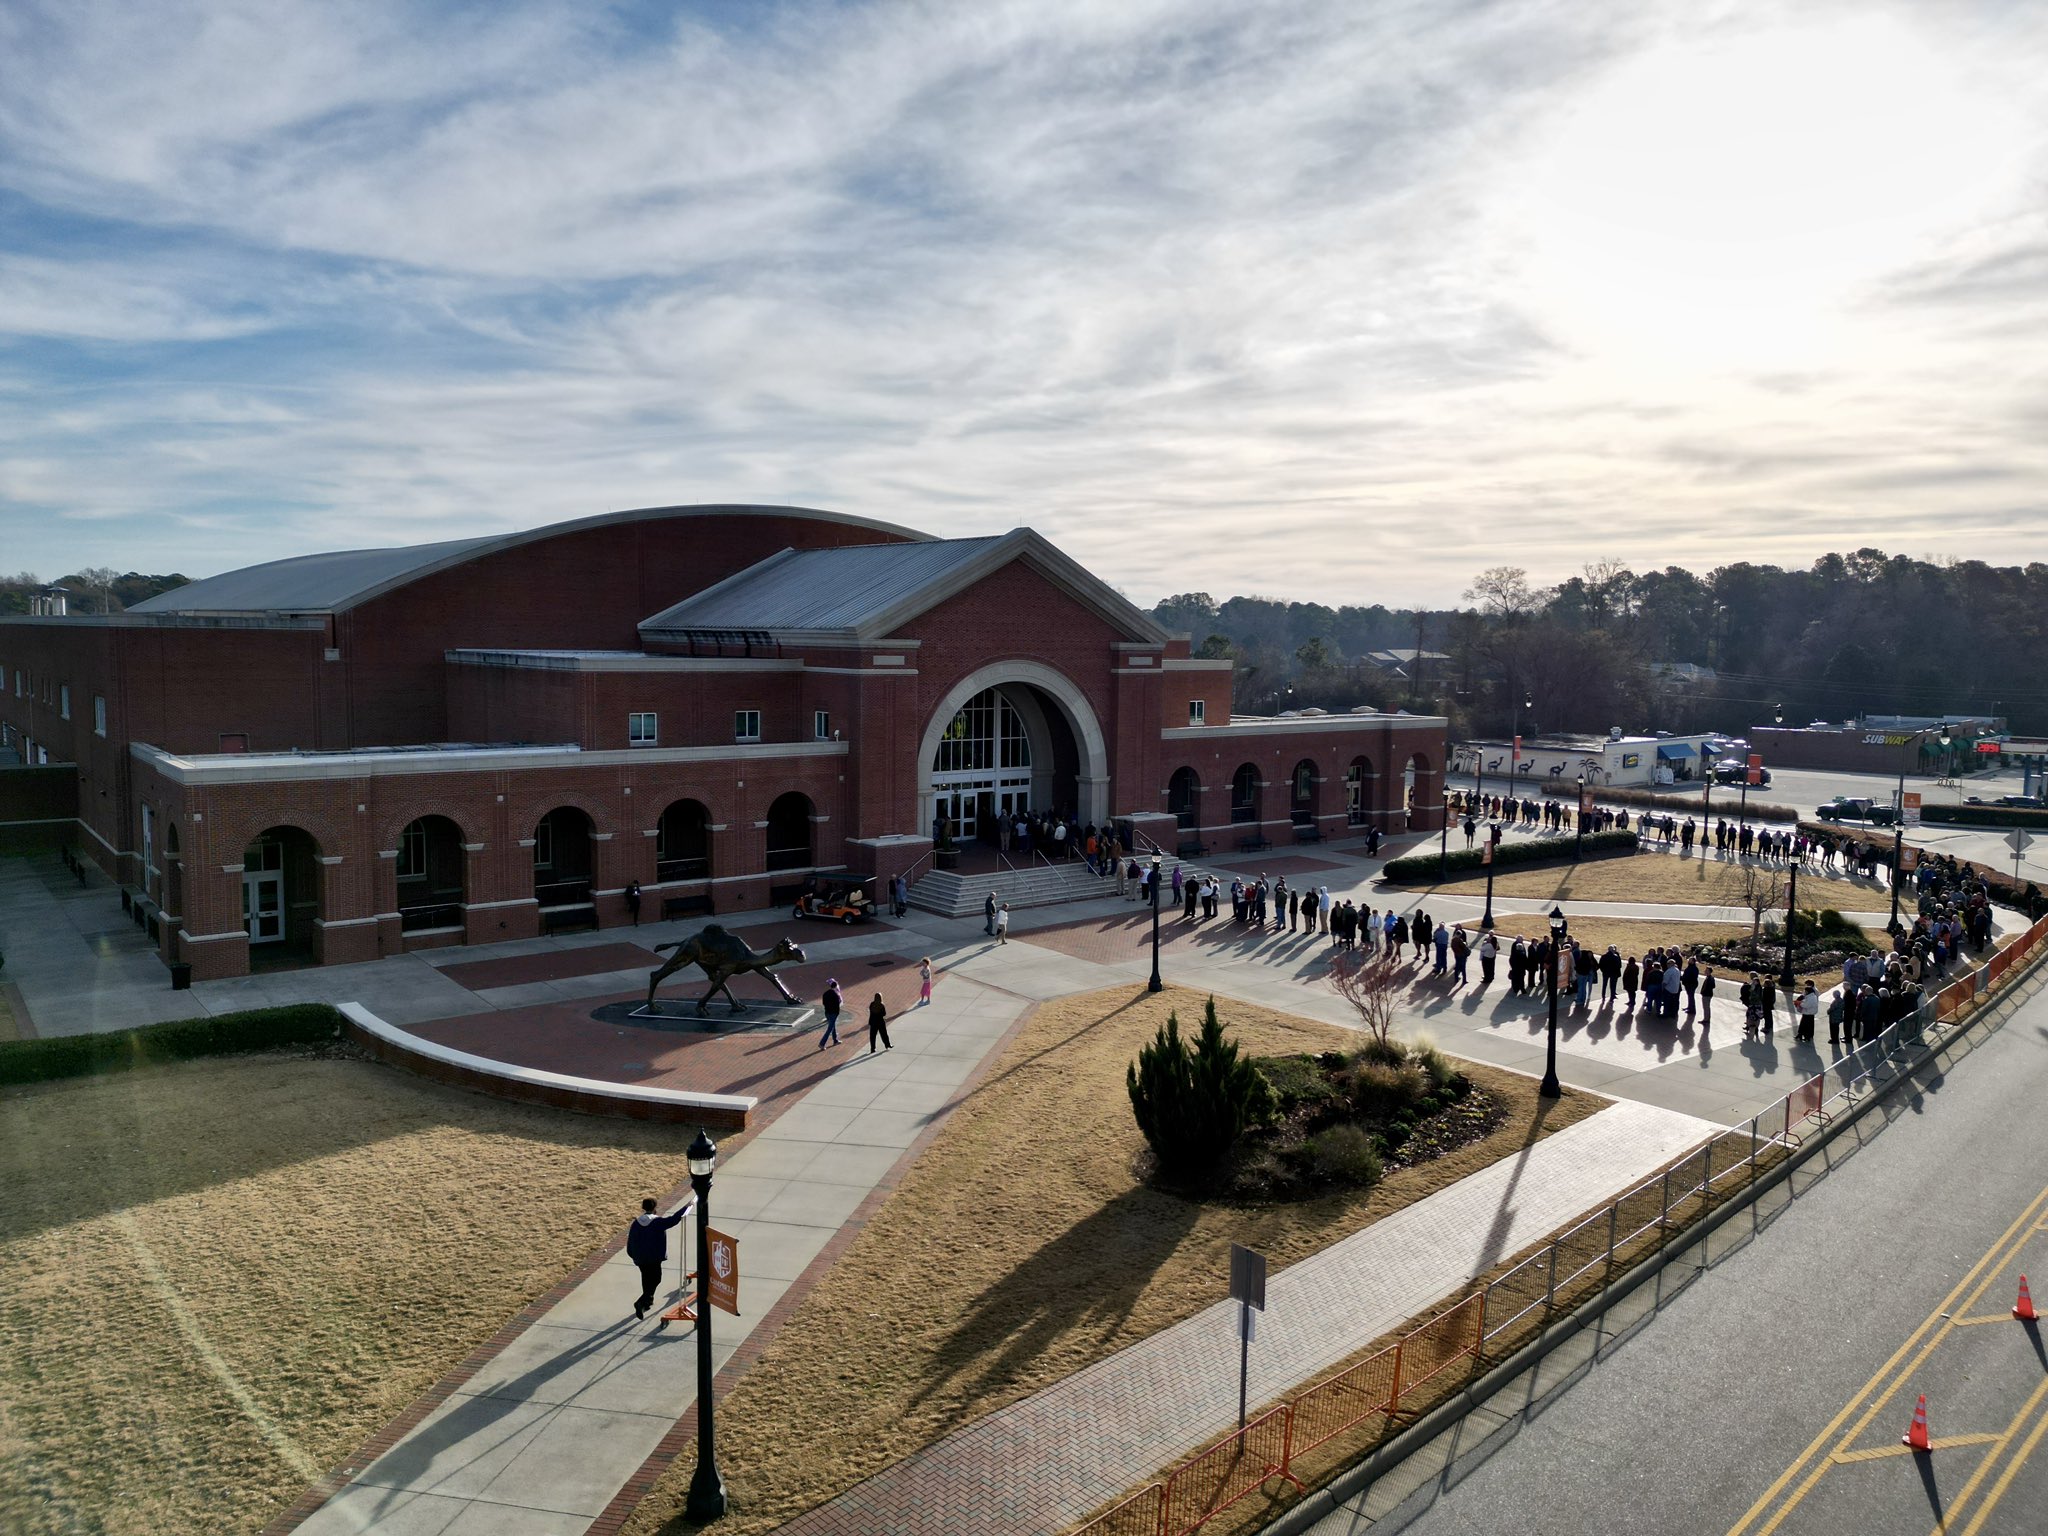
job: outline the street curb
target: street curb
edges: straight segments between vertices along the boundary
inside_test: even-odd
[[[1506,1385],[1603,1317],[1607,1310],[1662,1273],[1668,1263],[1717,1231],[1723,1223],[1750,1208],[1761,1195],[1785,1181],[1928,1062],[1949,1042],[1944,1041],[1926,1050],[1885,1085],[1845,1111],[1744,1190],[1686,1229],[1677,1241],[1631,1268],[1627,1274],[1545,1329],[1511,1355],[1383,1443],[1362,1460],[1261,1528],[1259,1536],[1301,1536],[1501,1391]],[[2035,976],[2048,961],[2048,947],[2014,975],[2008,994]],[[1950,1032],[1949,1040],[1960,1039],[1991,1011],[1982,1007]]]

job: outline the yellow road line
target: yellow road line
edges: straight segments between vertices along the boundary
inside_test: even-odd
[[[2044,1377],[1999,1437],[1999,1444],[1983,1460],[1942,1512],[1942,1519],[1935,1536],[1946,1530],[1948,1519],[1957,1515],[1996,1465],[2005,1447],[2048,1396],[2048,1377]]]
[[[1841,1465],[1853,1464],[1885,1458],[1913,1454],[1912,1448],[1902,1443],[1834,1453],[1829,1459],[1831,1463]],[[1930,1450],[1947,1450],[1981,1444],[1997,1444],[2005,1437],[1995,1433],[1975,1433],[1961,1435],[1931,1438]]]
[[[2041,1216],[2042,1207],[2048,1203],[2048,1188],[2044,1188],[1945,1298],[1853,1396],[1731,1529],[1727,1536],[1744,1536],[1769,1506],[1841,1430],[1844,1423],[1918,1347],[1907,1369],[1917,1367],[1938,1341],[1948,1317],[1972,1304],[2005,1264],[1986,1270],[2015,1237],[2027,1232]],[[1764,1524],[1756,1527],[1756,1536],[1770,1536],[1824,1474],[1828,1464],[1824,1458],[1792,1495]],[[1860,1435],[1903,1379],[1903,1372],[1884,1393],[1866,1406],[1861,1417],[1840,1442],[1844,1447]],[[1922,1341],[1932,1331],[1936,1337],[1924,1345]],[[1958,1306],[1968,1292],[1967,1304]]]
[[[2013,1479],[2034,1453],[2048,1428],[2048,1413],[2043,1413],[2015,1456],[2011,1459],[1990,1491],[1985,1502],[1960,1536],[1976,1536],[2009,1487]]]

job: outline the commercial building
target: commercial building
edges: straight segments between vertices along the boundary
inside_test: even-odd
[[[1609,787],[1646,786],[1699,780],[1712,766],[1710,736],[1629,736],[1615,733],[1606,736],[1560,736],[1523,739],[1517,753],[1513,739],[1460,742],[1451,755],[1452,772],[1471,775],[1483,768],[1485,779],[1504,785],[1511,771],[1521,786],[1575,785],[1581,775],[1589,785]]]
[[[613,513],[509,535],[286,559],[203,579],[115,616],[0,619],[0,741],[28,761],[76,765],[75,845],[127,886],[169,959],[189,963],[200,978],[238,974],[270,954],[336,964],[427,946],[529,937],[563,921],[627,923],[634,891],[649,913],[754,911],[781,903],[812,871],[922,875],[936,838],[986,840],[1002,813],[1053,809],[1080,824],[1116,822],[1168,849],[1440,826],[1445,723],[1440,718],[1360,714],[1256,720],[1233,716],[1230,663],[1204,659],[1035,532],[945,540],[865,519],[789,507],[691,506]]]

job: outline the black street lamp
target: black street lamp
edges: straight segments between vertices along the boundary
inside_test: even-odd
[[[1787,913],[1784,937],[1784,952],[1780,978],[1783,988],[1789,993],[1794,985],[1793,943],[1794,931],[1797,919],[1797,879],[1799,871],[1799,862],[1795,856],[1790,862]]]
[[[1502,828],[1500,821],[1495,821],[1488,829],[1488,844],[1484,855],[1487,878],[1485,908],[1481,921],[1481,931],[1490,931],[1494,928],[1493,903],[1494,862],[1501,837]]]
[[[1549,1004],[1546,1072],[1539,1089],[1540,1096],[1553,1099],[1561,1097],[1561,1088],[1556,1066],[1558,970],[1558,955],[1566,929],[1566,919],[1560,908],[1554,906],[1549,915],[1551,937],[1548,962]]]
[[[1577,788],[1578,796],[1574,814],[1575,826],[1574,862],[1579,861],[1582,856],[1584,829],[1586,814],[1585,775],[1581,772],[1577,777]]]
[[[708,1200],[718,1148],[702,1127],[685,1154],[697,1203],[697,1296],[698,1386],[697,1397],[699,1458],[686,1501],[686,1517],[699,1524],[722,1517],[727,1508],[727,1494],[716,1463],[714,1417],[710,1287],[711,1265]]]
[[[1163,988],[1159,960],[1160,932],[1160,893],[1162,862],[1160,855],[1154,854],[1151,865],[1152,955],[1152,968],[1147,990],[1152,993],[1160,992]]]
[[[1891,890],[1890,915],[1887,932],[1895,932],[1899,924],[1899,881],[1901,872],[1904,822],[1904,783],[1912,748],[1902,750],[1894,804],[1895,836],[1890,878]],[[1948,725],[1944,722],[1938,729],[1937,742],[1945,754],[1951,748],[1952,740]],[[1921,731],[1915,739],[1916,743],[1927,734]]]
[[[1447,876],[1448,832],[1452,817],[1451,802],[1448,790],[1443,795],[1442,820],[1440,831],[1440,847],[1439,880],[1442,881]]]

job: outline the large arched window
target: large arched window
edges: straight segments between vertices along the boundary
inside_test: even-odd
[[[534,894],[541,908],[585,905],[591,901],[592,839],[593,824],[587,813],[574,806],[559,806],[547,813],[536,826],[533,853]]]
[[[415,819],[400,832],[397,863],[397,895],[402,931],[410,932],[461,926],[465,859],[460,828],[446,816],[432,815]]]
[[[931,762],[935,813],[949,836],[962,842],[990,836],[995,817],[1013,816],[1031,807],[1034,762],[1028,720],[1002,688],[986,688],[970,697],[957,711],[941,735]]]
[[[790,791],[777,798],[769,807],[766,831],[766,868],[771,871],[807,868],[814,863],[812,852],[812,803],[804,794]]]
[[[1296,764],[1290,776],[1290,816],[1294,826],[1314,826],[1316,819],[1319,800],[1320,774],[1317,766],[1312,760],[1304,759]]]
[[[1198,823],[1199,778],[1191,767],[1184,766],[1174,772],[1169,781],[1167,796],[1167,809],[1176,819],[1178,825],[1182,830],[1193,829]]]
[[[657,825],[656,842],[657,880],[672,881],[704,879],[710,877],[710,821],[708,809],[697,800],[686,799],[673,802],[664,809]]]
[[[1231,823],[1250,823],[1258,821],[1259,771],[1255,765],[1246,762],[1233,775],[1231,787]]]

